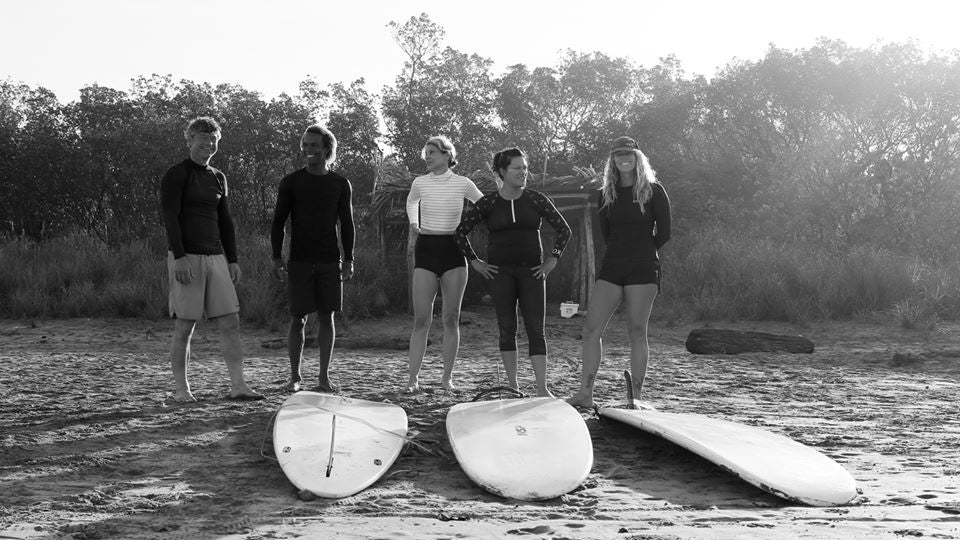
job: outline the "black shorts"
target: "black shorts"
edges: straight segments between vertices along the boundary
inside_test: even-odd
[[[302,317],[314,312],[335,312],[342,310],[342,294],[341,267],[340,263],[315,263],[295,261],[289,261],[287,267],[289,305],[291,316]]]
[[[603,280],[618,286],[656,284],[659,292],[661,279],[661,269],[659,261],[635,261],[619,259],[604,260],[600,271],[597,276],[596,280]]]
[[[466,261],[456,244],[453,235],[418,235],[415,247],[415,268],[420,268],[430,271],[440,277],[449,270],[460,267],[466,267]]]

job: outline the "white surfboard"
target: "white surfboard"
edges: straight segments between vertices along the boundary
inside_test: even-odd
[[[696,414],[688,414],[660,412],[645,404],[634,402],[638,409],[615,408],[611,406],[599,408],[600,415],[622,422],[671,441],[705,458],[762,490],[791,501],[816,506],[836,506],[848,503],[857,496],[856,481],[842,466],[818,451],[784,436],[755,427]]]
[[[588,429],[580,414],[563,400],[546,397],[538,397],[462,403],[452,406],[446,417],[446,428],[453,451],[462,469],[475,483],[494,494],[507,498],[531,501],[551,499],[562,495],[578,487],[590,472],[593,461],[592,443]]]
[[[397,405],[313,392],[303,391],[294,394],[284,401],[276,417],[273,435],[274,450],[281,468],[294,486],[301,490],[307,490],[320,497],[339,498],[350,496],[370,486],[386,472],[397,458],[406,439],[408,425],[406,412]]]

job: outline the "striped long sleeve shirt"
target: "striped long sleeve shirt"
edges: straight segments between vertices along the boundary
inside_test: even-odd
[[[407,198],[406,209],[410,224],[415,225],[423,229],[452,234],[459,224],[463,209],[463,198],[475,202],[481,198],[482,194],[472,180],[449,171],[441,175],[427,174],[415,178]]]

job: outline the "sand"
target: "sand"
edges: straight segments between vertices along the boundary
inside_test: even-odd
[[[347,396],[398,403],[406,409],[417,445],[408,445],[386,476],[365,491],[343,500],[302,500],[274,460],[270,438],[271,419],[287,395],[281,390],[289,371],[284,349],[273,346],[282,333],[244,329],[245,367],[251,384],[269,397],[260,403],[226,401],[228,383],[214,324],[201,324],[195,337],[190,376],[197,404],[173,403],[167,349],[173,322],[125,320],[0,321],[0,538],[253,539],[314,538],[606,538],[629,539],[716,538],[960,538],[960,326],[943,324],[931,334],[905,330],[892,325],[857,323],[776,324],[712,323],[713,327],[803,335],[816,343],[814,354],[690,355],[683,346],[687,333],[704,324],[653,325],[650,334],[652,359],[645,399],[662,410],[698,413],[758,425],[818,449],[850,470],[862,493],[851,505],[831,508],[801,507],[763,492],[702,459],[663,440],[583,411],[594,442],[595,466],[583,486],[559,499],[533,503],[500,499],[474,485],[458,467],[445,436],[444,418],[451,404],[471,399],[478,389],[500,384],[494,318],[489,309],[469,307],[465,313],[457,381],[463,390],[451,393],[440,391],[439,327],[434,329],[422,376],[423,394],[404,396],[406,350],[340,348],[335,352],[334,376]],[[580,318],[567,319],[547,317],[551,390],[559,396],[569,396],[579,384]],[[608,352],[599,379],[597,401],[621,400],[627,351],[622,320],[607,335]],[[352,347],[366,338],[382,345],[406,340],[411,319],[398,316],[339,325],[343,343]],[[524,356],[520,364],[523,391],[533,391],[532,372]],[[312,383],[317,371],[316,351],[309,350],[304,373]]]

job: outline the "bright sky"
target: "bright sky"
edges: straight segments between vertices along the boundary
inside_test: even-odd
[[[52,89],[62,102],[76,100],[81,87],[93,83],[127,91],[134,77],[156,73],[199,82],[236,83],[272,98],[280,93],[297,94],[299,82],[312,75],[323,84],[365,77],[372,92],[394,82],[404,59],[387,26],[390,21],[403,22],[424,12],[447,31],[445,45],[494,60],[496,73],[517,62],[532,67],[555,65],[565,49],[630,58],[637,66],[651,66],[670,53],[677,55],[686,72],[710,76],[734,58],[753,60],[762,58],[771,44],[791,50],[811,47],[819,36],[840,39],[855,47],[914,39],[923,47],[939,51],[960,49],[960,32],[956,25],[960,2],[925,0],[575,0],[452,0],[427,2],[399,0],[0,0],[0,78]]]

